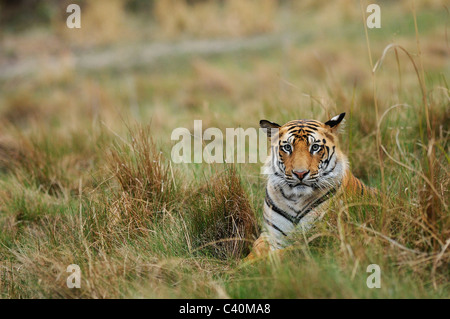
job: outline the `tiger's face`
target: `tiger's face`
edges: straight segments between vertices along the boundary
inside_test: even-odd
[[[272,144],[271,166],[274,174],[292,188],[327,188],[335,185],[337,179],[342,176],[346,166],[346,158],[339,149],[338,144],[337,129],[346,114],[344,113],[334,117],[325,123],[320,122],[316,120],[297,120],[291,121],[281,126],[275,123],[264,120],[260,121],[260,126],[266,129],[271,140]]]

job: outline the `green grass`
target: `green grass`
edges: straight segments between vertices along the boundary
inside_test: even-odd
[[[94,71],[68,69],[62,73],[43,72],[18,79],[2,80],[0,98],[0,285],[0,298],[445,298],[449,297],[450,217],[448,208],[449,170],[449,142],[448,57],[442,9],[417,4],[421,57],[418,53],[412,13],[406,3],[392,4],[382,3],[382,30],[368,30],[374,64],[389,43],[399,43],[409,51],[425,78],[422,87],[411,63],[405,53],[390,51],[373,77],[370,66],[359,4],[342,3],[335,16],[333,6],[321,2],[304,6],[286,2],[277,12],[274,33],[296,35],[282,45],[210,55],[164,57],[148,65],[124,69],[117,65]],[[306,237],[296,238],[292,247],[252,263],[243,261],[259,231],[265,183],[258,164],[220,165],[170,163],[171,133],[174,128],[185,127],[192,131],[194,120],[203,119],[203,128],[256,127],[262,118],[281,123],[298,118],[322,119],[347,111],[346,124],[340,137],[341,147],[349,157],[352,172],[370,186],[385,190],[381,201],[353,198],[337,204]],[[78,263],[82,272],[82,289],[66,288],[67,267]],[[381,289],[368,289],[366,267],[371,264],[381,265]],[[21,53],[28,34],[13,33],[15,46],[6,49]],[[380,142],[376,140],[377,129],[376,104],[380,118],[392,105],[409,104],[395,108],[387,113],[380,126]],[[426,100],[431,121],[428,128],[421,91],[424,87],[427,92]],[[198,38],[188,30],[169,41]],[[55,31],[49,26],[42,37],[50,43]],[[114,46],[132,41],[118,35]],[[307,27],[320,23],[324,29]],[[58,35],[62,46],[68,39]]]

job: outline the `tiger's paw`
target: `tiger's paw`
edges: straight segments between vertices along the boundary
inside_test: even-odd
[[[244,258],[244,262],[250,262],[268,255],[271,250],[269,245],[267,241],[264,237],[261,236],[254,242],[252,250],[248,256]]]

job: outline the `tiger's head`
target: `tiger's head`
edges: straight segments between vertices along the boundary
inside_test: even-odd
[[[337,134],[339,125],[344,118],[345,113],[341,113],[324,123],[316,120],[293,120],[281,126],[278,124],[265,120],[260,120],[260,127],[266,130],[269,138],[271,138],[271,153],[270,160],[266,164],[266,173],[271,174],[277,179],[287,185],[297,190],[304,190],[325,189],[333,187],[340,183],[347,168],[347,159],[338,147],[338,138]]]

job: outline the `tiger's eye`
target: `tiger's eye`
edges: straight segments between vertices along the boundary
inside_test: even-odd
[[[314,152],[319,150],[320,149],[320,145],[316,144],[314,144],[313,146],[312,144],[311,151],[313,151]]]
[[[287,151],[289,154],[292,150],[292,149],[291,145],[288,144],[284,146],[284,149],[286,153]]]

